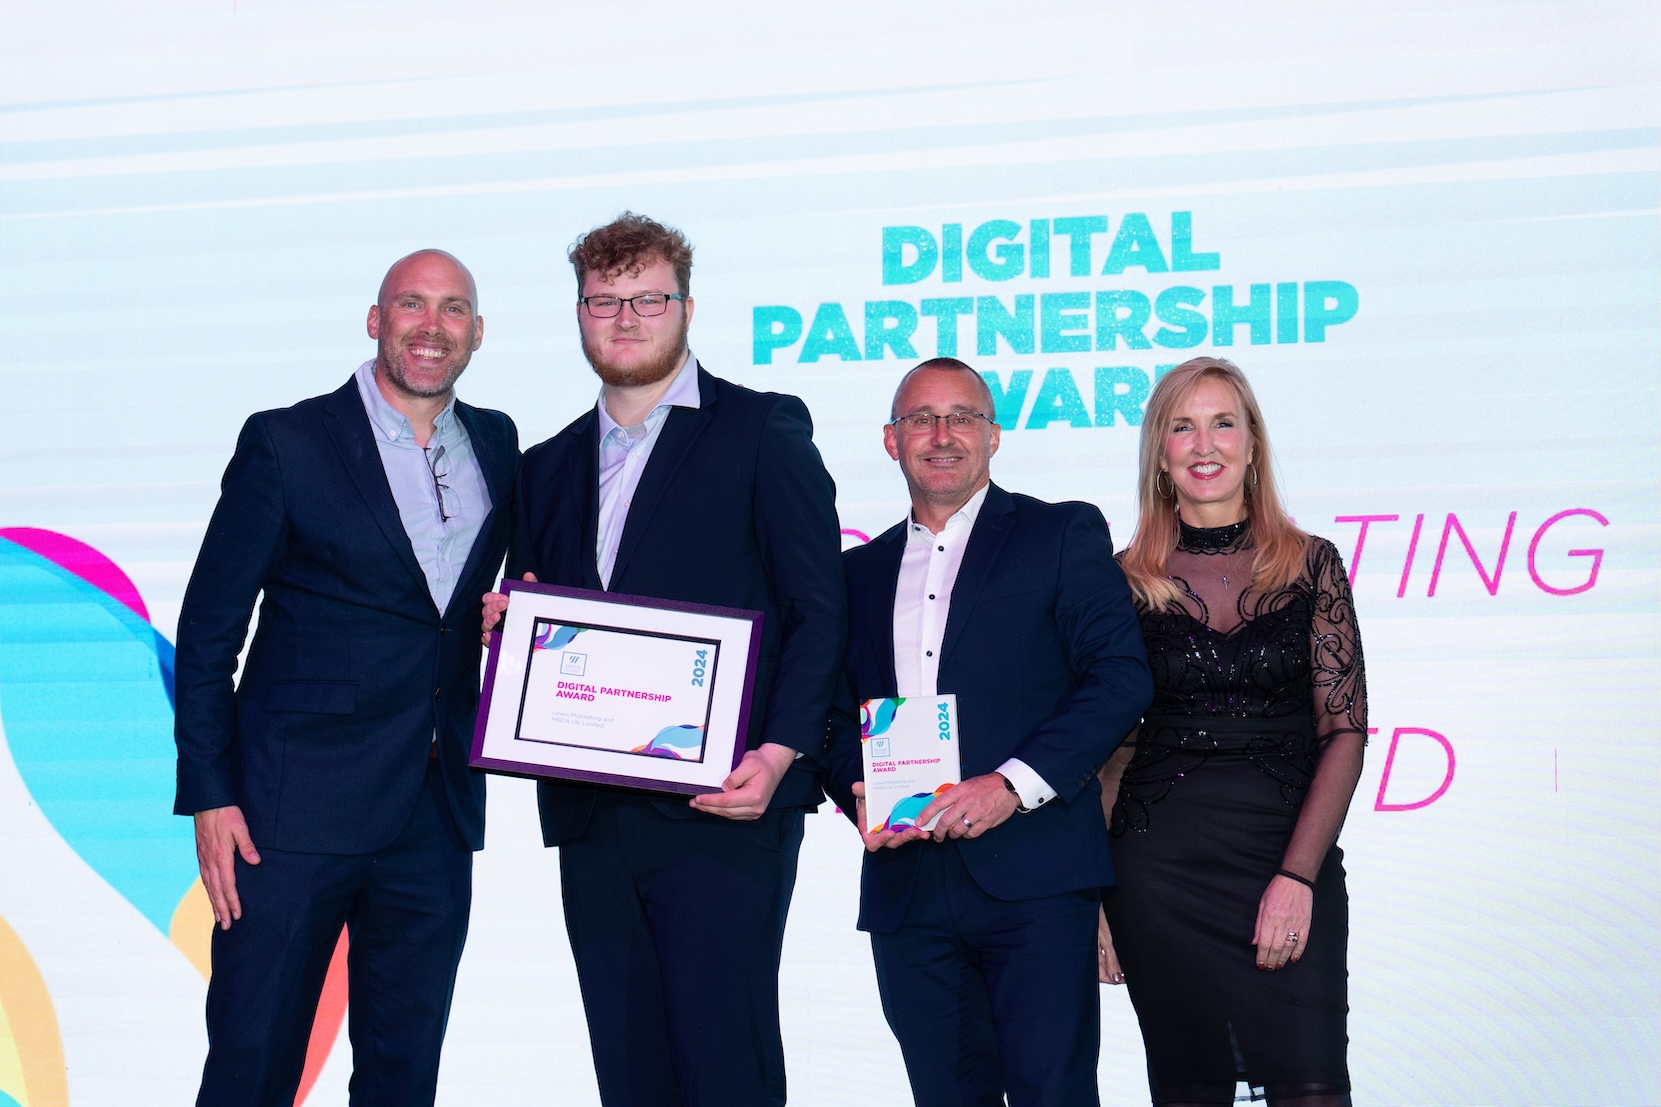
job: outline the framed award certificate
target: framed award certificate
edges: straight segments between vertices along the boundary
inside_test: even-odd
[[[472,749],[471,766],[502,772],[688,794],[715,793],[743,755],[762,628],[762,613],[509,580],[501,588],[512,600],[490,651]]]

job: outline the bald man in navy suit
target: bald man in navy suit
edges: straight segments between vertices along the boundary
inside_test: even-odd
[[[870,932],[884,1014],[898,1039],[918,1107],[993,1107],[1068,1107],[1096,1104],[1099,1039],[1096,927],[1100,890],[1114,881],[1096,771],[1137,721],[1153,694],[1148,663],[1130,594],[1100,511],[1086,503],[1051,503],[1007,492],[990,482],[989,465],[1001,439],[986,381],[960,360],[936,358],[910,371],[898,387],[883,440],[908,481],[911,517],[843,557],[851,612],[845,680],[832,721],[829,790],[859,827],[866,843],[858,926]],[[935,829],[865,833],[859,703],[872,698],[956,694],[962,782],[932,802],[917,818]]]
[[[207,1009],[209,1047],[198,1105],[292,1105],[325,975],[343,925],[348,928],[352,1104],[432,1104],[445,1025],[469,919],[472,853],[484,843],[484,781],[467,767],[479,688],[479,593],[495,580],[507,542],[518,437],[507,415],[459,402],[453,388],[484,335],[473,276],[450,254],[424,249],[391,266],[366,322],[378,351],[336,392],[250,417],[242,430],[184,598],[179,624],[176,674],[177,814],[194,816],[201,875],[216,918]],[[261,616],[238,683],[232,683],[256,598]]]

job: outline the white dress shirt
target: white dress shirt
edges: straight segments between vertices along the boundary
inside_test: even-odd
[[[894,603],[893,636],[897,693],[901,697],[937,695],[940,654],[954,587],[970,534],[987,495],[989,485],[983,485],[935,534],[913,517],[907,521],[907,542],[902,557]],[[1023,807],[1033,810],[1057,795],[1038,773],[1017,758],[1010,758],[996,770],[1015,787]]]
[[[606,409],[604,388],[597,402],[599,441],[599,497],[596,544],[596,562],[601,580],[608,589],[631,505],[644,470],[672,406],[698,409],[701,405],[695,360],[690,351],[661,399],[640,424],[625,428],[614,420]]]

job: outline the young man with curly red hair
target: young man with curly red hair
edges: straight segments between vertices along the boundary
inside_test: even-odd
[[[786,1102],[777,977],[805,813],[824,800],[815,776],[823,760],[827,712],[845,644],[846,615],[834,486],[812,441],[809,413],[797,397],[751,391],[709,374],[689,351],[691,246],[680,232],[640,215],[628,213],[580,238],[569,253],[579,287],[576,311],[584,353],[602,382],[596,407],[527,453],[520,473],[509,573],[563,585],[763,612],[763,638],[744,756],[719,793],[691,799],[547,780],[538,785],[545,844],[558,847],[566,923],[577,965],[602,1101],[609,1107],[728,1107]],[[506,601],[490,598],[487,625]]]

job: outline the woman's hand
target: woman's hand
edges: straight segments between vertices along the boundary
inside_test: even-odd
[[[1273,877],[1261,897],[1253,940],[1258,968],[1273,971],[1300,959],[1309,940],[1313,894],[1311,889],[1289,878],[1277,875]]]
[[[1124,984],[1125,975],[1117,959],[1108,922],[1105,917],[1105,911],[1098,907],[1098,974],[1100,982],[1115,985]]]

